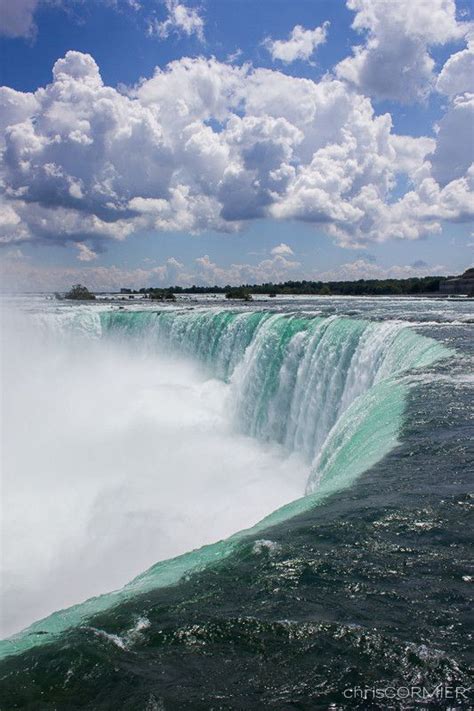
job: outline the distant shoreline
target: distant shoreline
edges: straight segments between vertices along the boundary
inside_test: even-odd
[[[72,289],[81,290],[93,299],[95,295],[104,297],[108,295],[126,300],[136,297],[154,301],[171,301],[180,296],[223,296],[230,301],[239,300],[249,300],[253,297],[267,297],[268,299],[297,296],[312,297],[316,296],[345,297],[373,297],[449,299],[474,299],[474,268],[469,268],[460,276],[438,276],[412,277],[404,279],[363,279],[348,281],[330,281],[326,282],[303,280],[299,281],[291,280],[275,284],[271,282],[260,284],[243,284],[238,286],[194,285],[185,287],[176,285],[164,287],[143,287],[139,289],[124,287],[118,290],[89,290],[85,285],[75,285]],[[11,292],[9,293],[38,294],[56,294],[57,298],[72,298],[80,300],[80,294],[71,297],[72,292],[35,291]]]

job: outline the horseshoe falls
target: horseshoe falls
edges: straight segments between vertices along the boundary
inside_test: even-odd
[[[99,694],[113,668],[130,677],[135,708],[154,708],[149,700],[158,697],[168,709],[166,691],[154,692],[146,672],[149,655],[160,665],[196,663],[216,686],[209,697],[225,685],[217,664],[219,640],[230,640],[235,679],[246,678],[245,648],[265,656],[285,643],[295,654],[322,655],[335,648],[348,657],[367,643],[367,670],[378,664],[381,648],[391,656],[384,662],[392,675],[405,662],[415,676],[424,668],[449,668],[459,665],[449,631],[441,652],[420,651],[434,621],[419,622],[419,638],[410,637],[410,609],[425,620],[426,603],[414,594],[410,576],[422,566],[456,566],[453,594],[462,606],[464,556],[448,544],[464,510],[464,485],[469,439],[462,420],[472,389],[469,304],[437,303],[425,300],[293,299],[234,307],[224,302],[186,301],[158,308],[149,303],[121,308],[109,300],[91,305],[71,305],[35,297],[16,298],[4,308],[3,362],[12,379],[5,383],[5,471],[5,527],[11,540],[3,558],[5,638],[0,644],[6,680],[21,672],[32,686],[24,694],[33,703],[42,684],[54,689],[79,678]],[[429,594],[440,596],[447,580],[438,572]],[[290,685],[309,684],[310,671],[301,667]],[[49,671],[39,681],[33,668],[39,658]],[[268,667],[269,689],[280,683]],[[446,537],[439,559],[432,547]],[[110,700],[97,701],[96,708],[112,708]],[[195,692],[188,690],[180,701],[184,706]]]
[[[311,470],[306,485],[306,494],[342,485],[376,461],[396,443],[402,416],[404,392],[409,383],[402,375],[447,356],[449,352],[437,342],[418,334],[402,322],[372,323],[366,320],[341,317],[310,318],[299,315],[264,312],[213,311],[199,312],[129,313],[117,312],[101,314],[101,334],[145,342],[147,348],[161,348],[199,360],[210,373],[230,383],[229,403],[236,429],[259,440],[279,443],[287,452],[301,453]],[[338,460],[345,457],[344,467]]]

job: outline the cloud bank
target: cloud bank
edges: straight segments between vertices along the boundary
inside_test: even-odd
[[[283,243],[270,250],[270,256],[255,264],[245,263],[234,263],[228,266],[220,266],[207,255],[199,257],[188,267],[172,256],[162,264],[153,265],[152,260],[146,260],[148,266],[132,268],[96,266],[92,265],[65,267],[54,267],[34,264],[17,248],[9,250],[0,262],[0,281],[5,291],[35,291],[68,290],[73,283],[81,282],[94,291],[117,291],[123,287],[134,288],[179,285],[184,287],[194,285],[217,286],[277,282],[289,280],[312,279],[317,281],[398,278],[404,278],[434,274],[445,275],[450,271],[443,265],[429,265],[421,259],[409,265],[381,266],[370,260],[370,255],[357,258],[328,271],[315,268],[309,271],[302,263],[292,258],[293,252],[289,246]],[[77,244],[79,262],[92,262],[95,258]]]
[[[412,240],[440,231],[444,221],[460,222],[472,219],[474,179],[472,129],[474,102],[472,78],[472,46],[465,25],[456,21],[452,0],[418,1],[348,0],[348,7],[356,12],[354,27],[365,33],[366,43],[318,82],[251,65],[235,66],[209,58],[183,58],[155,70],[153,76],[126,90],[104,85],[96,62],[91,55],[71,50],[54,64],[52,82],[31,94],[0,87],[2,142],[0,244],[32,242],[84,245],[77,248],[79,261],[93,261],[109,240],[123,240],[137,232],[184,231],[191,233],[207,230],[233,232],[259,217],[309,222],[347,248],[395,238]],[[390,113],[376,114],[368,94],[379,96],[377,66],[386,80],[382,94],[401,98],[401,88],[394,84],[403,75],[405,97],[418,98],[435,85],[428,47],[466,35],[468,45],[450,57],[437,77],[436,90],[447,96],[447,108],[434,136],[414,137],[394,134]],[[188,34],[200,33],[199,15],[170,0],[167,19]],[[409,53],[399,43],[403,40],[416,48],[414,64],[405,64]],[[402,183],[408,186],[400,197],[397,188]]]

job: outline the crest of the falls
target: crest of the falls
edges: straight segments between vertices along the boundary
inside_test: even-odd
[[[402,418],[404,394],[411,380],[406,375],[414,369],[424,367],[447,355],[447,349],[436,341],[420,335],[404,321],[372,321],[336,316],[326,318],[258,311],[235,312],[228,310],[170,311],[157,312],[104,312],[101,317],[103,335],[136,339],[147,347],[171,350],[199,360],[212,376],[229,381],[231,385],[231,405],[236,429],[257,438],[281,444],[287,451],[300,453],[312,466],[312,473],[307,484],[307,492],[345,485],[389,451],[396,443]]]

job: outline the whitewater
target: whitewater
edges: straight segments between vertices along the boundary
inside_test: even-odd
[[[448,345],[422,333],[423,325],[465,319],[464,310],[425,304],[421,320],[417,303],[394,309],[395,299],[382,309],[384,317],[368,318],[366,301],[343,300],[254,304],[246,308],[216,302],[185,302],[165,307],[146,304],[123,307],[106,301],[91,305],[74,305],[25,296],[4,305],[2,316],[3,427],[3,536],[2,577],[4,582],[2,634],[11,638],[2,643],[2,654],[25,650],[87,620],[92,615],[143,592],[169,585],[234,553],[245,537],[309,510],[352,483],[399,445],[407,397],[438,362],[457,356]],[[34,622],[25,634],[19,631]]]

